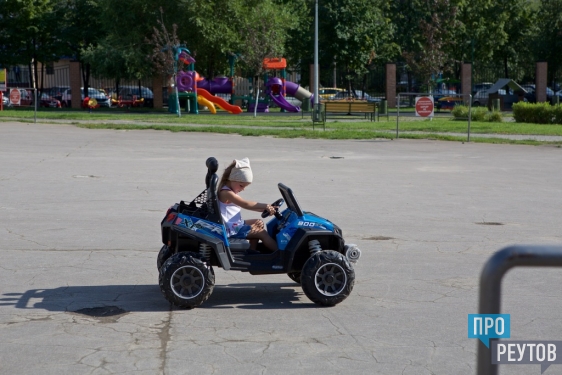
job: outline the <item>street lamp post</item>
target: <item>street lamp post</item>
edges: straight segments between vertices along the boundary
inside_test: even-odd
[[[318,50],[318,0],[315,0],[315,24],[314,47],[314,94],[314,100],[313,121],[320,121],[320,106],[319,87],[319,73]]]

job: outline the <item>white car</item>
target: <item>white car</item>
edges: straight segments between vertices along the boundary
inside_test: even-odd
[[[488,90],[481,90],[477,92],[473,95],[473,99],[472,106],[484,106],[488,105],[488,99],[489,95]],[[498,92],[499,95],[506,95],[506,90],[504,89],[499,89]]]
[[[7,91],[5,92],[3,92],[2,103],[3,101],[3,106],[4,108],[9,107],[13,106],[12,105],[9,98],[9,92]]]

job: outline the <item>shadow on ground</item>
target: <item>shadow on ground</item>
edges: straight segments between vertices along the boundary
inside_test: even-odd
[[[82,310],[110,306],[116,307],[127,312],[149,312],[170,311],[170,305],[166,300],[160,290],[158,285],[104,285],[100,286],[76,286],[60,287],[52,289],[32,289],[22,293],[5,293],[0,300],[0,306],[13,306],[19,309],[43,309],[49,311],[76,312]],[[209,309],[218,308],[273,309],[287,309],[309,307],[315,306],[304,297],[304,304],[301,300],[302,292],[300,286],[294,283],[248,283],[242,284],[216,285],[209,299],[200,307]]]

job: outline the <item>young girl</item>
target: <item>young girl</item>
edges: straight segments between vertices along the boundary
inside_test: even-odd
[[[261,212],[267,210],[271,214],[275,213],[275,208],[268,204],[249,201],[242,198],[238,195],[241,192],[252,182],[253,176],[248,157],[241,160],[235,160],[226,168],[218,185],[218,198],[222,217],[225,223],[229,238],[246,238],[250,240],[250,249],[255,250],[260,239],[267,248],[273,251],[277,251],[277,245],[275,240],[269,236],[263,221],[259,219],[243,220],[241,214],[241,208]]]

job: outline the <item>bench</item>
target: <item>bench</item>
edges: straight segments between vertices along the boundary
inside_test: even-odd
[[[324,103],[324,118],[327,118],[328,113],[342,113],[347,115],[358,114],[364,114],[365,118],[369,118],[371,122],[375,118],[376,112],[376,103],[372,103],[355,101],[329,101]]]

